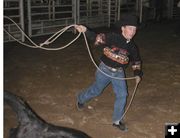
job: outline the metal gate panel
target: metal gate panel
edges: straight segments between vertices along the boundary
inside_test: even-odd
[[[175,0],[172,2],[173,4],[172,8],[173,6],[172,17],[175,19],[180,19],[180,7],[177,7],[177,3],[178,5],[179,0]]]
[[[24,15],[23,4],[23,0],[4,0],[4,15],[7,16],[12,19],[16,22],[18,26],[20,26],[23,31],[24,29]],[[9,20],[5,18],[4,21],[4,28],[17,39],[23,41],[25,40],[24,36],[17,27],[14,23]],[[4,42],[14,41],[15,40],[11,38],[8,34],[4,32]]]
[[[56,32],[62,28],[64,28],[64,27],[75,23],[74,10],[76,5],[74,0],[51,0],[46,1],[48,2],[44,2],[30,1],[29,0],[27,1],[28,13],[28,24],[29,36],[36,36],[52,34],[52,33]]]
[[[108,26],[109,15],[108,8],[108,0],[77,0],[77,23],[88,25],[89,27],[93,27]]]
[[[120,19],[120,12],[122,12],[122,4],[127,3],[128,0],[5,0],[4,3],[5,6],[4,13],[9,16],[16,21],[20,27],[31,37],[52,34],[65,27],[72,24],[83,24],[88,26],[92,28],[96,27],[109,26],[116,21]],[[15,36],[24,41],[20,31],[16,29],[15,24],[7,24],[5,21],[4,27],[9,31],[15,34]],[[10,37],[6,35],[7,41],[12,40]],[[140,0],[137,0],[132,3],[135,3]],[[13,9],[17,12],[12,12]],[[9,14],[10,10],[12,15]],[[11,5],[15,5],[14,7]]]
[[[109,17],[110,15],[109,20],[109,24],[113,24],[117,21],[120,20],[121,14],[131,13],[138,14],[140,17],[140,13],[138,13],[136,12],[140,9],[136,8],[136,6],[138,3],[139,2],[143,0],[109,0],[109,4],[108,2],[109,8]]]

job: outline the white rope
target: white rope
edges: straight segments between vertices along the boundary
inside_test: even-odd
[[[16,41],[21,44],[27,46],[31,48],[37,48],[39,47],[35,47],[31,45],[23,43],[23,42],[17,39],[12,35],[4,28],[4,31],[11,37]]]
[[[85,33],[83,33],[84,38],[85,40],[89,55],[93,63],[100,72],[109,77],[114,79],[125,80],[136,79],[136,77],[132,77],[120,78],[111,76],[102,71],[97,65],[94,60],[91,53],[87,40]],[[135,96],[138,85],[138,84],[137,82],[134,88],[133,93],[130,100],[128,105],[125,111],[121,117],[120,120],[122,120],[125,116],[129,109],[133,101],[134,97]]]
[[[42,43],[39,45],[38,45],[30,39],[20,27],[10,18],[6,16],[3,16],[13,22],[24,35],[33,45],[30,45],[22,42],[17,39],[12,35],[4,28],[4,31],[11,37],[16,41],[23,45],[33,48],[40,48],[46,50],[61,50],[67,47],[75,41],[80,37],[81,33],[80,33],[70,42],[64,46],[59,48],[46,48],[42,46],[47,45],[48,45],[52,43],[66,31],[70,28],[75,26],[76,25],[71,25],[64,28],[60,30],[53,35],[49,38],[43,43]],[[84,32],[82,33],[84,38],[89,55],[93,63],[98,70],[102,73],[108,77],[115,79],[121,80],[125,80],[136,79],[136,77],[128,77],[124,78],[114,77],[107,74],[100,69],[96,63],[91,53],[85,33]],[[135,88],[134,88],[132,96],[130,100],[129,104],[126,109],[120,120],[125,116],[131,105],[133,100],[136,93],[137,87],[138,87],[138,83],[136,83]]]
[[[70,28],[76,26],[74,25],[70,25],[58,31],[53,35],[50,37],[45,41],[39,45],[32,41],[26,34],[17,24],[17,23],[12,20],[12,19],[7,16],[3,16],[13,22],[24,35],[33,45],[31,45],[24,43],[20,41],[14,37],[4,28],[4,31],[9,35],[16,41],[23,45],[33,48],[38,48],[46,50],[61,50],[69,46],[70,45],[80,37],[81,33],[80,33],[70,42],[62,47],[56,48],[47,48],[42,46],[48,45],[52,43],[58,38],[66,31]],[[108,77],[115,79],[123,80],[127,80],[134,79],[137,77],[128,77],[124,78],[114,77],[107,74],[100,69],[99,68],[95,61],[94,62],[94,58],[92,56],[85,33],[83,31],[82,35],[83,34],[87,49],[90,57],[93,63],[98,70],[102,73]]]
[[[6,18],[13,22],[22,33],[33,45],[27,44],[28,43],[23,43],[23,42],[17,39],[4,28],[4,31],[11,37],[16,41],[25,46],[27,46],[31,48],[38,48],[46,50],[61,50],[69,46],[70,45],[80,37],[81,33],[80,33],[70,42],[69,43],[62,47],[56,48],[47,48],[42,46],[48,45],[52,43],[58,38],[66,31],[70,28],[75,26],[76,25],[71,25],[64,28],[60,30],[53,35],[45,41],[42,43],[38,45],[39,44],[37,44],[29,38],[30,37],[26,35],[26,34],[16,22],[7,16],[4,16],[4,18]]]
[[[83,33],[83,34],[86,44],[88,51],[90,57],[93,63],[98,70],[102,73],[108,77],[115,79],[123,80],[127,80],[134,79],[137,77],[128,77],[124,78],[114,77],[107,74],[100,69],[94,60],[94,58],[93,58],[89,47],[85,33]]]
[[[12,35],[4,28],[5,33],[6,32],[15,40],[21,44],[27,46],[31,48],[35,48],[38,47],[38,45],[31,40],[22,29],[18,26],[16,22],[7,16],[4,16],[4,18],[6,18],[13,22],[22,33],[33,45],[26,44],[24,43],[19,40],[17,41],[17,39]],[[35,47],[35,46],[36,46],[37,47]]]

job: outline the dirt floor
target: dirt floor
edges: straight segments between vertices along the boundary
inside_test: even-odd
[[[79,129],[85,132],[94,138],[163,138],[165,134],[165,123],[180,122],[180,37],[173,37],[173,29],[174,25],[169,20],[168,22],[151,24],[145,28],[140,29],[135,39],[136,42],[139,47],[143,61],[143,66],[144,76],[142,81],[139,86],[132,105],[129,110],[124,119],[127,124],[129,129],[128,132],[123,132],[111,126],[111,118],[113,110],[114,96],[111,85],[106,89],[102,95],[89,102],[87,108],[83,111],[77,111],[76,106],[75,107],[77,93],[91,84],[94,79],[94,74],[96,69],[89,57],[83,37],[79,39],[69,47],[60,51],[49,51],[29,48],[16,43],[5,44],[4,51],[4,88],[24,98],[39,116],[48,122],[58,125]],[[13,111],[9,107],[5,105],[4,112],[4,138],[8,138],[9,129],[17,125],[17,120]],[[52,46],[61,47],[65,41],[68,42],[74,37],[70,32],[57,40]],[[135,80],[128,80],[129,91],[128,104],[131,97],[135,84]],[[92,52],[97,63],[101,53],[98,48],[92,48]],[[130,66],[127,70],[127,76],[133,76]],[[43,37],[34,41],[41,43],[48,37]]]

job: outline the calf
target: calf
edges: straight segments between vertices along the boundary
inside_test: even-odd
[[[5,91],[4,94],[4,101],[14,110],[17,115],[18,120],[18,124],[17,128],[12,128],[10,131],[10,138],[91,138],[87,134],[79,130],[74,129],[60,126],[56,126],[45,121],[37,115],[25,101],[21,98],[20,97],[13,94],[11,92]]]

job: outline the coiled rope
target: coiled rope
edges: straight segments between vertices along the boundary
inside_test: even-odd
[[[22,33],[32,44],[32,45],[25,43],[17,39],[4,28],[4,31],[11,37],[16,41],[21,44],[28,47],[33,48],[38,48],[46,50],[61,50],[69,46],[79,38],[82,33],[86,44],[86,45],[88,52],[89,55],[93,63],[98,70],[102,73],[108,77],[115,79],[122,80],[127,80],[136,79],[136,77],[128,77],[124,78],[114,77],[107,74],[100,69],[96,63],[92,55],[88,42],[86,37],[85,32],[79,32],[79,33],[72,41],[65,45],[61,47],[57,48],[48,48],[43,46],[48,45],[52,43],[58,38],[66,31],[69,29],[69,28],[77,26],[75,24],[67,26],[62,29],[58,31],[53,35],[45,41],[43,43],[39,44],[39,45],[35,43],[32,39],[27,36],[25,32],[21,29],[16,22],[7,16],[5,16],[3,17],[9,20],[14,23],[17,27]],[[126,109],[120,120],[123,118],[129,109],[131,105],[135,95],[138,85],[138,83],[136,83],[135,88],[134,88],[132,96],[130,100],[129,104]]]

